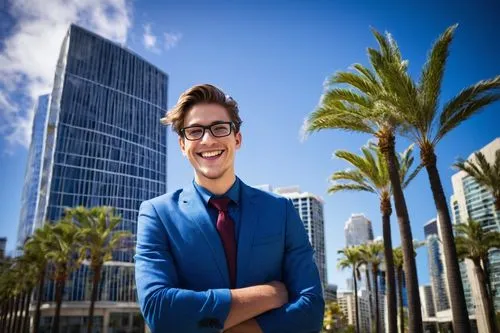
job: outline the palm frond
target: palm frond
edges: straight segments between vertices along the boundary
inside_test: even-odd
[[[492,79],[488,80],[483,80],[474,85],[463,90],[444,105],[443,112],[441,113],[439,127],[436,137],[434,141],[437,142],[445,135],[469,118],[480,111],[485,107],[499,100],[500,100],[500,75]]]
[[[421,107],[418,111],[419,126],[423,133],[428,133],[431,129],[434,120],[436,116],[443,77],[446,63],[449,53],[449,48],[458,24],[455,24],[446,29],[446,30],[437,40],[434,44],[428,56],[420,77],[419,88],[421,103]]]

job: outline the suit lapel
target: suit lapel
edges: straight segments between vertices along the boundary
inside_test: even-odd
[[[229,286],[230,285],[227,265],[223,248],[219,235],[209,216],[205,205],[193,185],[191,185],[183,190],[180,202],[181,209],[185,215],[189,217],[192,222],[197,225],[212,251],[216,265],[225,285]]]
[[[258,220],[258,214],[257,199],[252,188],[241,182],[240,193],[241,191],[241,210],[240,223],[241,223],[237,245],[238,252],[237,255],[237,287],[245,287],[247,283],[247,279],[250,272],[248,271],[249,267],[248,263],[250,259],[254,233]]]

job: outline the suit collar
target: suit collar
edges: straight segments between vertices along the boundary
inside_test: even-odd
[[[255,228],[256,228],[259,216],[258,212],[260,208],[258,202],[257,191],[240,180],[240,206],[241,211],[240,220],[241,225],[237,242],[237,288],[248,286],[247,277],[250,275],[248,263],[251,253]],[[230,285],[226,260],[221,240],[215,227],[208,214],[205,203],[197,191],[193,183],[183,189],[180,196],[180,205],[185,215],[189,217],[192,222],[196,224],[211,248],[218,270],[225,284]]]

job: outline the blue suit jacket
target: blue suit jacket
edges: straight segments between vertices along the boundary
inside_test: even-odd
[[[229,312],[231,302],[229,276],[222,243],[203,202],[193,185],[183,189],[143,202],[139,211],[136,254],[136,283],[141,310],[148,325],[154,333],[220,332]],[[313,250],[309,242],[302,222],[291,201],[285,198],[250,187],[241,182],[241,224],[237,248],[237,289],[278,280],[284,282],[289,292],[289,303],[280,308],[269,311],[256,318],[264,333],[272,332],[283,333],[319,332],[322,326],[324,303],[318,271],[313,259]]]

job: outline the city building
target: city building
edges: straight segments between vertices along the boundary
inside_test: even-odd
[[[337,289],[338,289],[337,285],[333,284],[327,284],[324,294],[325,298],[325,302],[336,302],[337,300]]]
[[[356,326],[355,303],[354,292],[350,290],[343,290],[337,292],[337,301],[342,311],[345,315],[347,319],[349,325]],[[358,290],[358,311],[360,322],[360,332],[370,332],[370,306],[369,295],[366,290]]]
[[[363,214],[352,214],[350,218],[346,221],[344,229],[346,242],[346,247],[354,246],[366,243],[374,240],[372,225],[370,220]]]
[[[427,318],[435,317],[436,313],[434,305],[433,292],[431,285],[423,285],[419,287],[419,293],[421,302],[422,312],[422,317],[425,322]]]
[[[22,242],[34,229],[49,221],[55,222],[61,218],[65,208],[81,205],[88,207],[105,205],[114,207],[123,220],[118,228],[136,234],[138,209],[141,202],[165,193],[167,184],[167,144],[166,129],[160,125],[159,120],[167,110],[167,75],[131,51],[80,27],[71,25],[63,41],[57,64],[53,89],[48,99],[39,100],[34,121],[41,123],[46,105],[48,110],[43,130],[38,131],[39,124],[35,123],[29,158],[40,158],[40,162],[29,161],[26,174],[36,180],[37,169],[41,164],[38,184],[36,190],[34,220],[27,219],[34,208],[30,197],[23,196],[22,216],[18,242]],[[106,263],[103,268],[98,300],[95,306],[95,330],[105,333],[109,330],[143,332],[144,325],[137,303],[133,258],[134,248],[124,251],[116,251],[111,261]],[[91,269],[85,262],[81,268],[69,276],[66,284],[64,305],[61,314],[61,332],[69,332],[74,327],[84,327],[90,298]],[[51,281],[44,288],[41,325],[43,330],[49,325],[55,310],[54,297],[54,286]]]
[[[323,200],[318,196],[308,192],[301,192],[300,188],[297,186],[274,188],[270,185],[259,185],[253,187],[266,191],[275,193],[291,199],[295,208],[298,212],[300,217],[304,224],[310,242],[315,252],[314,257],[319,271],[321,282],[322,280],[323,291],[327,290],[327,283],[326,256],[325,239],[324,235],[325,231],[324,226]]]
[[[433,296],[434,308],[436,312],[442,311],[450,308],[449,301],[444,267],[444,261],[442,245],[440,239],[440,235],[438,231],[438,226],[437,219],[433,219],[424,225],[424,233],[426,241],[428,253],[428,264]]]
[[[6,256],[6,252],[7,238],[5,237],[1,237],[0,240],[0,259],[4,258]]]
[[[464,172],[461,171],[454,174],[451,179],[453,188],[453,193],[450,200],[451,211],[454,224],[464,223],[470,219],[480,222],[483,228],[487,230],[500,231],[500,214],[496,213],[494,205],[494,199],[491,193],[485,188],[476,183],[473,178],[469,176]],[[473,265],[470,260],[466,260],[461,266],[462,279],[464,286],[469,314],[475,314],[477,321],[478,330],[482,331],[486,329],[486,320],[479,291],[479,283],[473,271]],[[489,258],[490,264],[490,280],[493,289],[500,290],[500,250],[490,252]],[[497,138],[479,150],[485,155],[486,160],[490,163],[494,163],[496,153],[500,148],[500,138]],[[500,293],[498,291],[494,300],[496,309],[500,309]],[[468,157],[468,160],[474,160],[474,153]]]
[[[21,204],[20,218],[18,226],[17,247],[22,247],[27,238],[33,233],[35,226],[35,216],[39,194],[40,177],[41,169],[43,146],[43,140],[45,128],[45,124],[47,117],[49,106],[50,94],[39,96],[35,106],[31,137],[31,142],[28,153],[27,164],[25,174],[25,180],[22,193]]]

